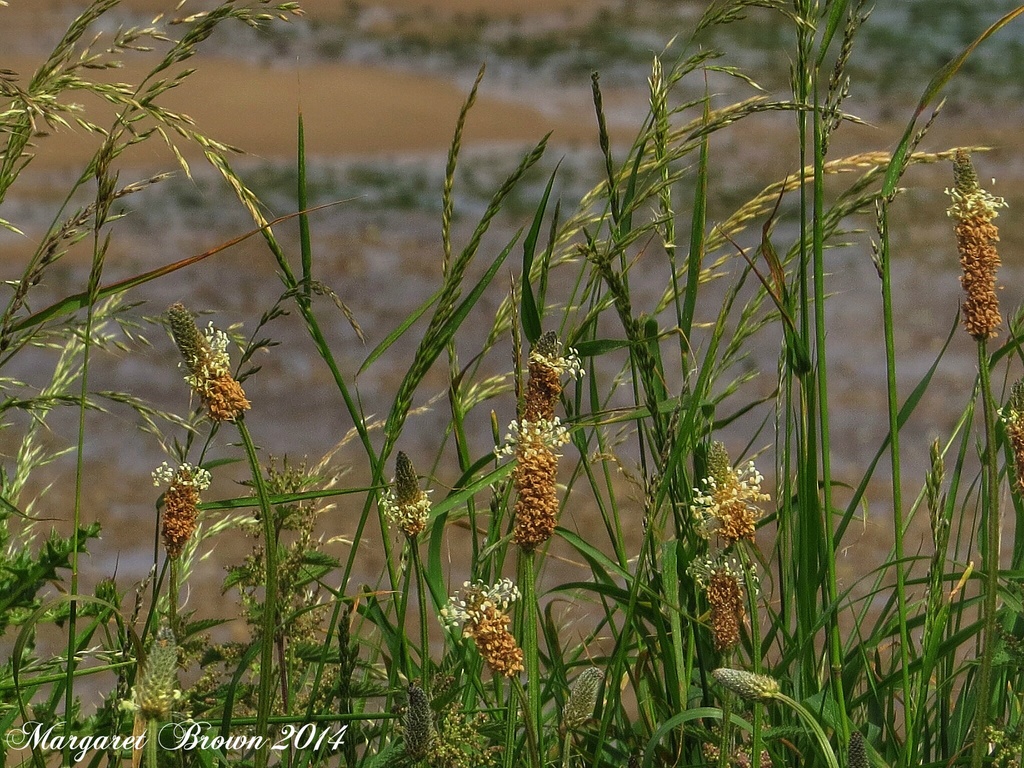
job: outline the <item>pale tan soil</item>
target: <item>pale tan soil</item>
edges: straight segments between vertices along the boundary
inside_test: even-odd
[[[261,67],[235,60],[204,57],[194,75],[162,101],[167,108],[187,113],[207,135],[261,157],[294,157],[297,116],[300,107],[304,118],[307,154],[314,156],[357,155],[382,155],[398,152],[442,152],[450,143],[467,90],[437,77],[345,64],[324,64],[299,68]],[[548,115],[521,103],[500,99],[488,93],[485,85],[470,115],[465,134],[466,144],[535,142],[551,130],[555,143],[591,142],[595,132],[592,120],[579,120],[570,115]],[[95,150],[98,140],[82,131],[64,129],[42,141],[33,166],[78,168]],[[32,72],[41,60],[24,56],[5,60],[5,66],[20,72]],[[145,71],[139,66],[117,71],[116,79],[130,82]],[[78,96],[78,102],[101,106],[93,98]],[[92,116],[99,125],[109,125],[112,115],[108,109],[106,121]],[[150,141],[150,152],[158,144]]]
[[[165,107],[188,114],[204,134],[263,158],[292,158],[295,151],[297,114],[301,107],[305,125],[307,153],[312,157],[442,152],[448,148],[469,84],[443,75],[421,74],[391,67],[322,62],[311,65],[277,63],[264,66],[202,52],[187,63],[199,70],[160,101]],[[595,132],[588,79],[584,77],[535,107],[519,93],[503,91],[486,77],[463,138],[467,146],[534,142],[551,130],[554,145],[594,144]],[[57,34],[85,4],[68,0],[13,0],[7,8],[0,7],[0,67],[18,73],[20,85],[30,79],[51,49]],[[443,27],[453,14],[484,12],[499,16],[564,13],[585,18],[602,5],[592,0],[525,0],[498,3],[487,0],[394,0],[377,6],[397,11],[412,10]],[[61,128],[40,139],[31,170],[76,169],[95,151],[98,140],[82,131]],[[84,71],[81,76],[120,82],[137,82],[157,60],[156,54],[125,54],[126,67],[108,72]],[[114,115],[110,108],[89,95],[75,92],[61,99],[84,104],[91,121],[108,128]],[[170,153],[155,154],[157,142],[150,142],[121,159],[130,164],[167,166]],[[344,0],[312,0],[302,4],[310,18],[329,18],[345,11]],[[120,7],[143,12],[173,11],[174,0],[125,0]],[[177,14],[211,7],[210,2],[188,2]],[[609,89],[604,96],[610,111],[615,109],[617,95]],[[191,162],[199,154],[191,147],[184,152]]]

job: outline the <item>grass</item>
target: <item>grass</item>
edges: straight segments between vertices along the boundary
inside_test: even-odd
[[[609,140],[599,76],[592,79],[601,180],[580,195],[575,171],[567,182],[542,137],[492,183],[493,167],[465,174],[462,141],[483,71],[467,96],[438,187],[442,247],[433,294],[393,328],[363,328],[319,277],[312,206],[336,183],[309,177],[300,118],[295,168],[243,178],[230,164],[231,151],[161,105],[161,97],[190,71],[179,67],[223,24],[260,25],[295,12],[291,3],[225,4],[177,25],[120,31],[112,43],[87,43],[114,1],[95,0],[34,76],[2,78],[0,202],[45,145],[35,129],[76,123],[96,133],[97,151],[15,280],[0,322],[4,422],[18,437],[0,479],[0,629],[9,657],[0,674],[0,726],[13,734],[52,728],[47,739],[2,742],[4,764],[462,766],[654,766],[801,765],[840,768],[1021,765],[1024,611],[1024,386],[1012,386],[1021,356],[1021,316],[996,317],[994,216],[1002,202],[980,190],[966,149],[923,150],[941,95],[992,34],[1024,10],[1008,13],[922,86],[903,138],[893,150],[837,157],[832,139],[856,118],[844,112],[848,68],[865,28],[864,4],[802,0],[773,10],[794,66],[790,94],[728,103],[701,93],[718,60],[690,34],[742,23],[751,2],[718,2],[650,67],[648,110],[630,147]],[[151,323],[167,329],[182,365],[165,369],[194,407],[183,413],[161,412],[136,395],[92,391],[93,365],[103,349],[139,344],[145,327],[132,292],[152,280],[173,283],[186,266],[250,238],[262,240],[281,282],[277,299],[229,334],[198,322],[191,308],[177,303]],[[125,202],[167,178],[124,184],[117,166],[123,151],[143,140],[194,143],[233,192],[255,228],[207,252],[113,284],[105,275]],[[915,298],[894,291],[890,221],[914,164],[950,164],[951,209],[965,274],[962,319],[914,387],[902,390],[895,329]],[[857,477],[838,477],[832,392],[839,336],[826,308],[838,301],[827,257],[864,221],[882,292],[872,311],[883,327],[888,432]],[[102,530],[88,519],[84,456],[109,404],[130,408],[167,450],[169,464],[156,472],[153,572],[140,584],[126,584],[84,557]],[[337,395],[330,407],[352,424],[339,446],[359,459],[346,475],[332,453],[313,463],[276,458],[250,431],[272,417],[244,394],[262,375],[256,353],[275,347],[274,323],[288,312],[298,318]],[[766,112],[789,121],[793,169],[713,223],[707,211],[719,209],[714,138]],[[908,476],[906,424],[935,385],[935,369],[954,344],[975,350],[978,375],[953,428],[933,443],[925,477]],[[61,535],[25,491],[64,450],[76,457],[74,505]],[[849,585],[838,566],[860,515],[888,522],[888,556]],[[91,254],[85,284],[53,304],[37,306],[37,287],[75,246]],[[159,49],[151,74],[141,83],[115,86],[89,77],[143,45]],[[278,198],[292,184],[300,236],[294,253],[282,244],[257,192]],[[218,584],[199,567],[212,547],[245,533],[257,543]],[[346,364],[327,324],[338,305],[371,349],[357,368]],[[392,188],[376,168],[356,169],[353,177],[382,188],[381,204],[418,206],[426,176]],[[359,389],[398,358],[401,374],[382,413],[367,414]],[[118,110],[110,126],[95,125],[61,98],[71,89],[97,92]],[[24,385],[7,372],[40,347],[52,353],[52,378],[43,386]],[[220,588],[238,598],[234,615],[203,616],[184,597]],[[59,407],[77,415],[77,440],[56,447],[44,433]],[[428,406],[451,414],[445,430],[415,435],[416,416]],[[246,485],[234,494],[211,491],[231,465],[247,467]],[[502,214],[521,226],[506,242],[490,247]],[[924,522],[929,545],[914,549],[907,532]],[[341,524],[325,514],[343,500],[351,512]],[[866,492],[879,483],[892,491],[882,502]],[[750,364],[767,350],[773,369]]]

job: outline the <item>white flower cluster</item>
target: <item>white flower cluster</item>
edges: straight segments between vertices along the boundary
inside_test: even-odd
[[[734,556],[720,556],[716,557],[706,556],[695,560],[687,567],[687,572],[694,580],[701,589],[707,589],[711,582],[712,577],[717,574],[723,574],[739,581],[744,580],[744,567]],[[748,583],[755,595],[759,590],[760,581],[755,567],[751,564],[746,569],[749,578]]]
[[[206,356],[202,359],[194,359],[189,362],[190,374],[184,377],[190,388],[199,391],[205,391],[210,381],[230,374],[230,359],[227,349],[229,342],[229,338],[225,332],[215,328],[211,321],[203,332],[206,348]]]
[[[381,509],[386,518],[404,531],[411,529],[421,530],[426,525],[432,506],[428,496],[429,490],[421,491],[415,502],[399,504],[394,489],[389,487],[382,493],[379,504]]]
[[[510,432],[506,434],[504,444],[496,449],[497,455],[511,456],[515,454],[520,446],[524,447],[527,451],[540,446],[553,450],[569,442],[569,436],[568,429],[561,424],[560,420],[557,416],[550,420],[543,419],[536,422],[513,420],[509,425]]]
[[[539,363],[554,371],[560,376],[567,374],[574,378],[581,378],[585,373],[577,352],[574,348],[568,348],[563,355],[546,355],[535,350],[530,352],[529,363]]]
[[[177,485],[187,487],[192,487],[201,492],[210,486],[212,478],[209,472],[186,462],[176,470],[171,468],[168,462],[164,462],[152,472],[154,487]]]
[[[209,366],[213,369],[217,369],[222,373],[227,373],[230,367],[230,360],[227,350],[229,342],[229,338],[225,332],[215,328],[211,321],[203,333],[210,352]]]
[[[966,220],[978,217],[988,220],[994,219],[998,215],[997,208],[1009,207],[1004,198],[992,195],[983,189],[978,189],[966,194],[955,188],[946,188],[944,192],[952,198],[952,203],[947,210],[947,216],[961,220]]]
[[[697,519],[701,535],[710,538],[711,529],[737,508],[750,506],[754,502],[767,501],[770,497],[761,491],[763,476],[751,461],[739,469],[728,468],[726,472],[727,478],[725,482],[720,483],[710,476],[703,479],[704,490],[694,488],[694,498],[691,511]]]
[[[506,613],[513,602],[520,598],[520,592],[510,579],[504,578],[491,587],[482,582],[464,582],[463,587],[458,596],[451,598],[450,604],[440,611],[441,622],[452,630],[464,625],[475,626],[484,620],[488,609],[492,608],[499,613]]]

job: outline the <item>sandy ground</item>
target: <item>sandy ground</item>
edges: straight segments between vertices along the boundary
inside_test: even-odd
[[[203,54],[188,62],[199,69],[184,85],[165,95],[164,106],[187,113],[205,134],[264,158],[294,157],[297,113],[302,110],[309,156],[368,156],[446,151],[470,84],[442,75],[422,74],[392,67],[318,62],[313,65],[261,65]],[[591,110],[588,79],[568,85],[544,105],[531,104],[519,94],[503,92],[486,78],[464,134],[466,146],[535,142],[549,130],[556,145],[594,144],[594,118],[580,119],[581,109]],[[12,0],[7,8],[0,7],[0,51],[5,51],[0,67],[19,73],[18,83],[25,83],[44,61],[55,32],[64,28],[84,3],[65,0]],[[487,0],[392,0],[375,5],[388,9],[421,13],[439,23],[460,12],[516,16],[562,12],[585,17],[601,5],[590,0],[520,0],[498,3]],[[32,170],[76,169],[94,152],[98,140],[82,131],[61,128],[40,139]],[[88,71],[85,76],[135,83],[155,58],[132,53],[125,68],[108,73]],[[86,94],[76,93],[63,97],[84,104],[97,125],[109,126],[114,112]],[[343,13],[345,0],[308,0],[302,4],[310,18],[326,18]],[[174,10],[174,0],[124,0],[122,8],[149,13]],[[148,142],[146,148],[123,159],[133,163],[166,165],[168,154],[154,156],[156,142]],[[188,1],[178,13],[210,7],[211,2]],[[606,93],[606,102],[614,108],[616,94]]]
[[[444,151],[450,143],[467,90],[441,78],[380,68],[340,64],[319,64],[314,67],[258,67],[241,61],[206,57],[185,84],[167,95],[163,102],[168,109],[186,112],[207,135],[261,157],[294,157],[297,115],[301,108],[305,127],[307,153],[312,156],[379,155]],[[467,145],[497,143],[533,143],[550,131],[557,143],[594,142],[593,119],[582,121],[568,114],[550,115],[517,101],[488,93],[485,83],[467,124],[465,139]],[[95,150],[97,139],[81,130],[62,129],[36,142],[40,147],[32,168],[78,168]],[[19,72],[32,72],[39,63],[39,58],[24,56],[5,60],[5,66]],[[141,67],[117,71],[117,79],[128,81],[143,72]],[[78,94],[75,99],[93,108],[104,106]],[[93,117],[100,125],[109,125],[114,113],[107,110],[106,121]],[[156,155],[136,154],[137,161],[157,160]],[[154,152],[158,142],[149,142],[148,152]],[[579,96],[586,97],[582,85]]]

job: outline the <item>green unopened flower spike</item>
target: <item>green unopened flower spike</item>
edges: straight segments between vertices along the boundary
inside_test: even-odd
[[[725,668],[719,668],[712,671],[712,675],[718,683],[748,702],[766,702],[778,698],[781,691],[779,684],[775,679],[767,676],[740,670]]]
[[[828,768],[840,768],[839,763],[831,744],[821,725],[805,706],[782,692],[779,683],[773,678],[764,675],[728,668],[720,668],[712,671],[712,675],[718,683],[747,702],[767,704],[772,703],[787,707],[797,714],[804,726],[811,733],[818,745]]]
[[[427,755],[434,732],[430,704],[427,694],[417,684],[413,683],[408,686],[408,700],[403,722],[405,752],[408,756],[415,760],[419,760]]]
[[[597,667],[588,667],[576,679],[570,689],[570,693],[563,712],[561,726],[563,731],[575,729],[584,724],[593,714],[597,699],[598,690],[604,677],[604,672]]]
[[[847,763],[850,768],[869,768],[869,763],[864,740],[862,734],[858,731],[854,731],[851,735],[848,747],[848,759]]]
[[[135,687],[134,703],[138,713],[143,720],[166,720],[170,715],[174,701],[179,697],[175,687],[177,664],[177,648],[175,636],[168,624],[164,623],[158,629],[146,660],[141,679]]]

